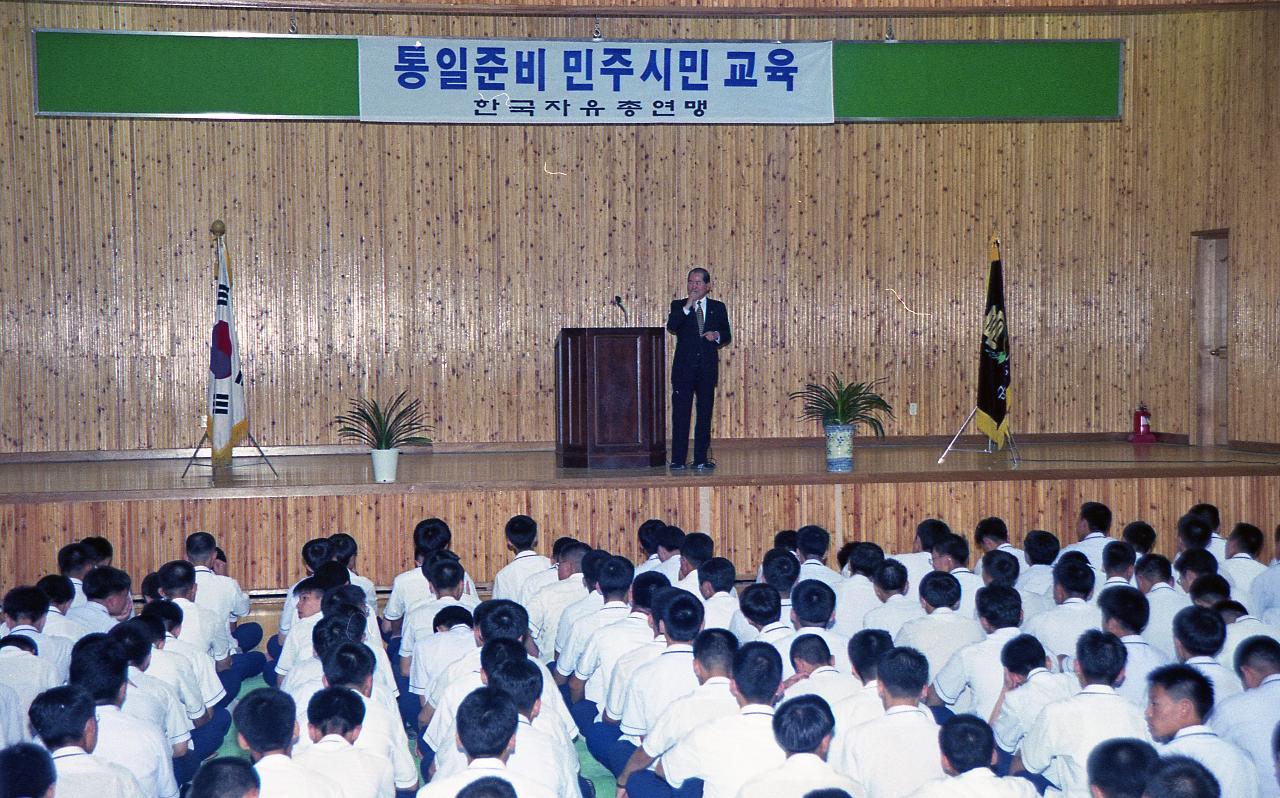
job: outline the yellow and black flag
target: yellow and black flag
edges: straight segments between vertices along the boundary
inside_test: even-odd
[[[1009,385],[1011,380],[1010,359],[1010,348],[1004,298],[1003,275],[999,239],[992,237],[986,306],[983,320],[976,419],[976,427],[1000,448],[1004,447],[1008,434]]]

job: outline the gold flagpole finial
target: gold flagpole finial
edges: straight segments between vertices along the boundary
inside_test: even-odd
[[[1001,259],[1000,250],[1001,243],[999,237],[993,233],[990,239],[990,261],[996,261]]]
[[[220,219],[213,221],[209,228],[211,233],[216,237],[221,237],[225,235],[226,231],[226,224]]]

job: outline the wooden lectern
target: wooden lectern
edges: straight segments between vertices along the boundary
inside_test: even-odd
[[[665,329],[660,327],[625,327],[621,328],[562,328],[556,343],[556,443],[557,465],[564,468],[649,468],[666,464],[666,384]]]

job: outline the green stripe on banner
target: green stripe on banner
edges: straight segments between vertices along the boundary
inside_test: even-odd
[[[1119,119],[1122,112],[1122,88],[1123,42],[1111,40],[1036,40],[1028,41],[944,42],[835,42],[833,52],[835,117],[845,121]]]
[[[38,114],[157,115],[161,116],[214,115],[282,117],[359,117],[358,46],[356,38],[192,35],[69,31],[35,31]]]

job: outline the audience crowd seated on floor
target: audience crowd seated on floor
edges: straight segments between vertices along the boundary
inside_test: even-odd
[[[0,798],[524,798],[591,798],[603,787],[623,798],[1028,798],[1280,798],[1280,562],[1261,562],[1266,539],[1259,527],[1241,520],[1223,537],[1218,507],[1197,503],[1164,533],[1134,518],[1115,536],[1110,508],[1086,501],[1062,538],[1044,529],[1015,530],[993,515],[962,536],[938,518],[919,521],[908,552],[854,539],[835,546],[829,530],[813,524],[779,532],[771,549],[738,564],[719,552],[717,536],[651,518],[639,526],[633,551],[609,552],[565,535],[540,553],[538,522],[518,514],[501,530],[510,556],[482,595],[442,518],[428,518],[413,528],[381,614],[376,583],[359,573],[359,544],[345,532],[308,540],[298,553],[305,576],[290,587],[274,635],[249,620],[252,602],[229,572],[245,572],[209,532],[194,532],[154,574],[130,574],[108,540],[93,536],[51,552],[49,575],[4,593],[0,649]]]

